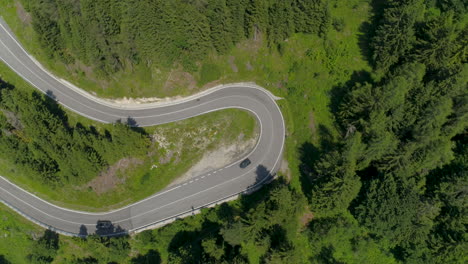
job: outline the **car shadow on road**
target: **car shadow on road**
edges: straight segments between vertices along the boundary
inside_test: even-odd
[[[118,225],[114,224],[110,221],[106,220],[99,220],[96,225],[96,229],[95,234],[102,236],[114,236],[125,235],[127,234],[126,230],[121,227]]]
[[[127,231],[118,225],[115,224],[108,220],[98,220],[95,227],[95,231],[94,234],[101,236],[120,236],[127,235]],[[81,225],[78,234],[79,237],[85,238],[89,235],[93,234],[88,232],[88,228],[84,225]]]

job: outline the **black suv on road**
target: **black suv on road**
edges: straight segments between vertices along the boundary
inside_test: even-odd
[[[251,161],[247,158],[240,163],[240,168],[245,168],[251,164]]]

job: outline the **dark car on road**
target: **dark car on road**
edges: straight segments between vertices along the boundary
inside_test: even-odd
[[[250,159],[247,158],[243,160],[240,164],[240,168],[245,168],[251,164],[251,163]]]

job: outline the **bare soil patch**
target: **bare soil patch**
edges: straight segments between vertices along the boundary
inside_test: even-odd
[[[170,162],[174,154],[174,151],[168,151],[166,155],[165,156],[161,156],[159,159],[159,163],[162,164],[166,164]]]
[[[119,184],[125,183],[126,178],[125,176],[119,177],[119,174],[125,175],[125,171],[130,168],[134,166],[143,164],[143,161],[135,158],[123,158],[113,165],[108,167],[105,171],[101,172],[100,175],[85,185],[86,188],[92,188],[94,192],[98,194],[102,194],[113,189]]]
[[[249,71],[253,71],[254,69],[254,68],[250,62],[251,61],[248,61],[245,66],[247,67],[245,68]]]
[[[309,115],[309,125],[308,125],[313,135],[315,135],[316,131],[316,125],[314,116],[313,112],[310,112]]]
[[[167,91],[172,89],[176,87],[185,87],[189,89],[190,90],[197,88],[197,83],[195,79],[190,73],[182,71],[179,67],[179,69],[175,69],[170,72],[168,77],[163,87],[164,90]]]
[[[230,66],[232,70],[232,71],[237,73],[238,72],[238,68],[236,64],[235,63],[235,58],[234,56],[230,56],[228,60]]]
[[[312,133],[312,138],[315,140],[317,140],[317,125],[315,124],[315,120],[314,113],[311,111],[309,114],[309,128]]]
[[[311,212],[307,209],[307,212],[302,215],[300,219],[300,222],[302,227],[306,227],[307,225],[314,217],[313,213]]]
[[[90,66],[89,66],[78,60],[74,60],[76,61],[72,64],[66,64],[65,67],[66,67],[68,72],[72,73],[73,77],[78,77],[78,75],[83,74],[87,77],[85,78],[97,84],[102,90],[109,88],[109,81],[103,79],[97,78],[96,77],[94,73],[94,67]],[[90,93],[96,95],[95,91]]]
[[[285,175],[288,181],[292,180],[291,179],[291,172],[289,168],[289,165],[286,159],[284,158],[283,158],[281,163],[280,172]]]
[[[23,7],[19,1],[15,1],[16,8],[17,14],[20,19],[22,22],[23,23],[27,25],[31,24],[32,20],[31,16]]]
[[[254,37],[250,39],[243,41],[239,42],[236,46],[248,52],[250,53],[248,54],[256,55],[256,54],[258,51],[263,45],[263,41],[264,37],[262,33],[260,31],[256,31],[256,33]]]
[[[0,112],[3,112],[4,116],[7,118],[8,122],[12,125],[14,129],[19,130],[23,130],[24,127],[23,126],[19,117],[13,112],[12,112],[5,110],[0,109]]]

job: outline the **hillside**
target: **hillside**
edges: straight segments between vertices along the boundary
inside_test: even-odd
[[[464,1],[423,0],[349,1],[326,0],[144,1],[76,1],[0,0],[1,14],[27,49],[53,72],[98,95],[113,98],[188,95],[219,83],[246,81],[256,82],[284,99],[279,102],[287,123],[286,150],[280,177],[256,193],[175,222],[159,229],[146,231],[131,237],[105,238],[94,236],[84,239],[62,237],[47,231],[38,239],[39,229],[21,221],[21,217],[2,206],[0,210],[7,220],[0,227],[0,263],[354,263],[463,263],[467,261],[467,209],[468,55],[468,7]],[[30,105],[31,117],[48,103],[46,99],[19,91],[13,85],[3,89],[0,107],[11,111],[22,103]],[[77,164],[95,173],[103,162],[110,163],[123,155],[110,146],[108,151],[92,148],[104,158]],[[7,149],[12,123],[0,113],[0,154],[19,153],[12,148]],[[95,134],[75,126],[64,129],[62,140],[69,141],[74,130],[88,136],[82,147],[98,141],[104,146],[109,145],[101,133]],[[116,137],[122,134],[130,136],[133,141],[144,141],[139,132],[118,125],[111,134]],[[14,83],[14,77],[2,66],[0,76],[7,83]],[[56,163],[72,173],[81,168]],[[65,176],[49,169],[45,172],[59,179]],[[219,118],[232,117],[234,113],[222,113]],[[24,140],[23,134],[14,134],[16,140]],[[245,130],[250,131],[251,125],[245,120]],[[37,140],[37,146],[52,146]],[[59,119],[57,130],[62,131]]]

